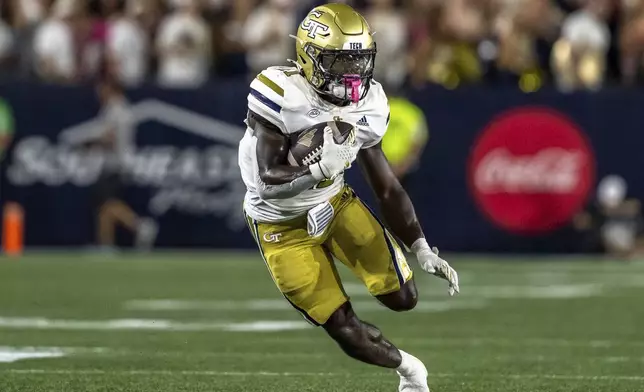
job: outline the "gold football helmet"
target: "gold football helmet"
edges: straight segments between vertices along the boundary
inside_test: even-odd
[[[345,105],[351,102],[356,103],[366,96],[372,80],[375,61],[376,47],[372,32],[365,18],[348,5],[340,4],[327,4],[312,9],[301,23],[295,37],[297,58],[295,62],[311,86],[323,97],[335,104]]]

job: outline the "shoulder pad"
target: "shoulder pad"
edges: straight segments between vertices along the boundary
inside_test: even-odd
[[[271,67],[259,73],[251,83],[248,98],[248,103],[249,109],[263,117],[275,125],[286,133],[284,123],[281,115],[285,102],[285,89],[288,77],[284,71],[279,69],[281,67]]]
[[[251,84],[251,89],[248,97],[249,109],[264,117],[273,123],[281,129],[283,133],[288,134],[289,131],[284,123],[284,117],[285,113],[306,113],[310,108],[310,97],[307,90],[308,87],[305,80],[300,74],[297,68],[291,67],[280,66],[278,67],[270,67],[258,74]]]
[[[372,81],[372,85],[370,86],[370,90],[367,98],[368,98],[373,109],[377,111],[381,111],[388,108],[388,99],[386,94],[381,84],[375,81]]]
[[[388,99],[380,83],[373,81],[362,108],[361,108],[364,112],[369,120],[369,125],[367,131],[370,136],[370,140],[363,145],[363,148],[369,148],[379,143],[383,136],[385,135],[390,118],[390,112]]]

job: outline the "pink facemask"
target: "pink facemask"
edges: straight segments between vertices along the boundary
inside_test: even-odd
[[[350,98],[353,103],[358,103],[360,99],[361,92],[360,86],[361,88],[362,81],[359,75],[345,75],[342,81],[346,87],[350,90]]]

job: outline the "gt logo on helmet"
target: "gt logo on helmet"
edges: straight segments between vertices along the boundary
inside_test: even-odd
[[[302,23],[301,28],[304,30],[308,31],[307,36],[311,38],[316,38],[317,35],[321,33],[322,34],[328,33],[329,29],[329,26],[314,20],[308,18]]]

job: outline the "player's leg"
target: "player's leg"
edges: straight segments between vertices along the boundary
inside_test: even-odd
[[[386,340],[378,328],[357,318],[349,302],[347,302],[340,307],[329,319],[323,326],[327,332],[339,345],[344,352],[353,358],[369,364],[390,368],[397,368],[402,362],[400,351],[390,342]]]
[[[411,271],[399,246],[366,206],[356,197],[352,190],[346,189],[342,196],[342,200],[335,205],[336,214],[332,228],[332,233],[325,243],[334,255],[352,270],[366,285],[370,293],[386,306],[397,311],[409,310],[415,307],[418,298]],[[384,337],[377,327],[358,319],[349,305],[345,305],[330,317],[325,327],[329,333],[349,355],[365,362],[396,369],[401,379],[399,391],[429,391],[427,385],[427,370],[421,361],[396,347]]]
[[[418,295],[411,270],[399,245],[366,205],[359,200],[351,189],[346,189],[344,196],[344,201],[337,206],[332,235],[327,241],[327,245],[333,254],[353,271],[356,276],[363,281],[370,293],[388,308],[397,311],[407,311],[412,309],[417,305]]]
[[[357,318],[344,292],[330,252],[315,239],[310,238],[305,228],[305,223],[268,224],[255,222],[251,218],[247,218],[250,230],[257,243],[273,279],[285,298],[314,325],[322,325],[325,330],[339,345],[343,351],[353,358],[371,364],[410,372],[425,369],[419,361],[401,352],[387,340],[376,327]]]
[[[347,302],[335,311],[323,326],[327,332],[339,345],[346,354],[356,359],[366,363],[389,368],[397,368],[401,362],[401,355],[399,350],[383,336],[380,330],[375,326],[359,319],[353,310],[350,302]]]
[[[376,295],[376,299],[388,308],[399,312],[412,310],[416,305],[418,301],[418,295],[415,283],[412,277],[397,290],[386,294]]]
[[[252,218],[247,218],[250,230],[260,249],[262,256],[277,287],[291,305],[295,308],[311,323],[317,326],[325,324],[332,314],[348,300],[348,296],[344,293],[330,252],[323,247],[321,238],[312,238],[308,235],[305,217],[301,222],[297,220],[285,223],[272,224],[255,222]]]
[[[375,326],[358,318],[352,308],[350,302],[344,302],[329,318],[322,326],[326,331],[338,344],[345,353],[353,358],[366,363],[387,368],[395,369],[400,377],[399,392],[430,392],[427,383],[427,369],[421,361],[413,356],[399,349],[383,336],[382,332]]]

